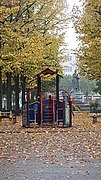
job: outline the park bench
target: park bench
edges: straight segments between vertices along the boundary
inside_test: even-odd
[[[4,119],[2,118],[7,118],[12,119],[13,117],[12,111],[7,112],[9,111],[0,111],[0,120]]]
[[[2,112],[4,111],[0,111],[0,117],[3,118],[11,118],[12,116],[12,111],[7,112],[7,111]]]
[[[16,122],[16,115],[13,114],[12,111],[8,111],[10,112],[6,111],[2,112],[4,111],[0,111],[0,121],[5,118],[9,118],[9,120],[13,120],[12,123],[15,124]]]

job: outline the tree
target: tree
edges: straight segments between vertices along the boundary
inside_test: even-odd
[[[84,77],[80,77],[80,87],[81,93],[82,91],[85,95],[89,94],[93,94],[94,92],[95,87],[96,89],[96,81],[94,80],[90,80]]]
[[[78,37],[80,41],[80,43],[76,51],[77,57],[78,57],[78,61],[77,63],[80,70],[81,75],[87,76],[91,79],[93,79],[100,80],[101,78],[101,2],[100,0],[94,1],[96,0],[81,0],[83,3],[83,12],[79,12],[81,11],[77,9],[79,8],[74,8],[73,12],[73,16],[74,26],[78,35]]]
[[[64,39],[64,33],[63,29],[67,24],[67,17],[65,7],[66,9],[66,4],[64,0],[40,0],[40,4],[38,0],[17,0],[8,2],[7,0],[3,0],[0,4],[1,30],[0,29],[1,39],[1,54],[0,63],[3,68],[5,72],[21,73],[23,71],[29,81],[37,73],[43,69],[49,67],[56,71],[57,68],[61,69],[60,62],[65,58],[64,53],[61,49],[63,49]]]
[[[88,94],[93,94],[96,88],[97,88],[96,81],[94,80],[90,80],[84,77],[80,76],[79,83],[79,85],[81,92],[85,94],[85,95]],[[60,79],[60,89],[63,89],[69,92],[73,91],[72,90],[72,76],[64,76],[64,77]]]
[[[70,93],[72,89],[72,78],[69,74],[69,76],[64,76],[64,77],[60,79],[60,89],[68,91]]]
[[[99,93],[101,96],[101,80],[100,80],[96,82],[96,88],[95,86],[94,91]]]
[[[50,80],[46,81],[42,81],[42,90],[49,91],[55,91],[56,88],[55,83],[55,79],[51,79],[53,80],[48,81]]]

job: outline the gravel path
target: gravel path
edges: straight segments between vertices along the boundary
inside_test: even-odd
[[[12,123],[5,121],[0,122],[0,149],[1,147],[0,156],[1,160],[0,167],[0,180],[22,180],[26,179],[31,180],[101,180],[101,120],[100,116],[97,123],[92,124],[92,117],[88,114],[75,114],[73,121],[73,127],[71,128],[41,128],[30,128],[26,129],[21,127],[21,119],[18,118],[17,123],[13,125]]]
[[[58,162],[58,164],[46,162],[42,161],[37,158],[36,159],[32,159],[26,160],[22,158],[18,158],[15,163],[8,162],[5,160],[2,161],[1,166],[1,173],[0,180],[7,180],[5,179],[12,180],[22,180],[26,179],[31,180],[82,180],[101,180],[101,163],[97,161],[89,162],[70,161],[68,161],[62,164],[63,163]]]

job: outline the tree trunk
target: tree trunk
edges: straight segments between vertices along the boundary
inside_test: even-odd
[[[26,79],[22,73],[21,82],[22,80],[22,107],[25,103],[25,93],[26,83]]]
[[[15,115],[19,115],[19,75],[18,73],[15,77]]]
[[[8,111],[12,110],[11,99],[11,73],[6,73],[7,79],[7,111]]]

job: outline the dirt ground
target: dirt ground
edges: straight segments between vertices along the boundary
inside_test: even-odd
[[[90,113],[75,113],[75,116],[73,118],[73,124],[71,128],[55,128],[49,127],[45,128],[21,128],[21,117],[17,117],[17,123],[12,125],[12,122],[7,120],[2,120],[0,123],[0,157],[1,161],[0,168],[0,180],[7,180],[5,179],[14,180],[21,180],[25,179],[32,180],[88,180],[101,180],[101,115],[97,119],[97,123],[93,124],[92,118]]]

